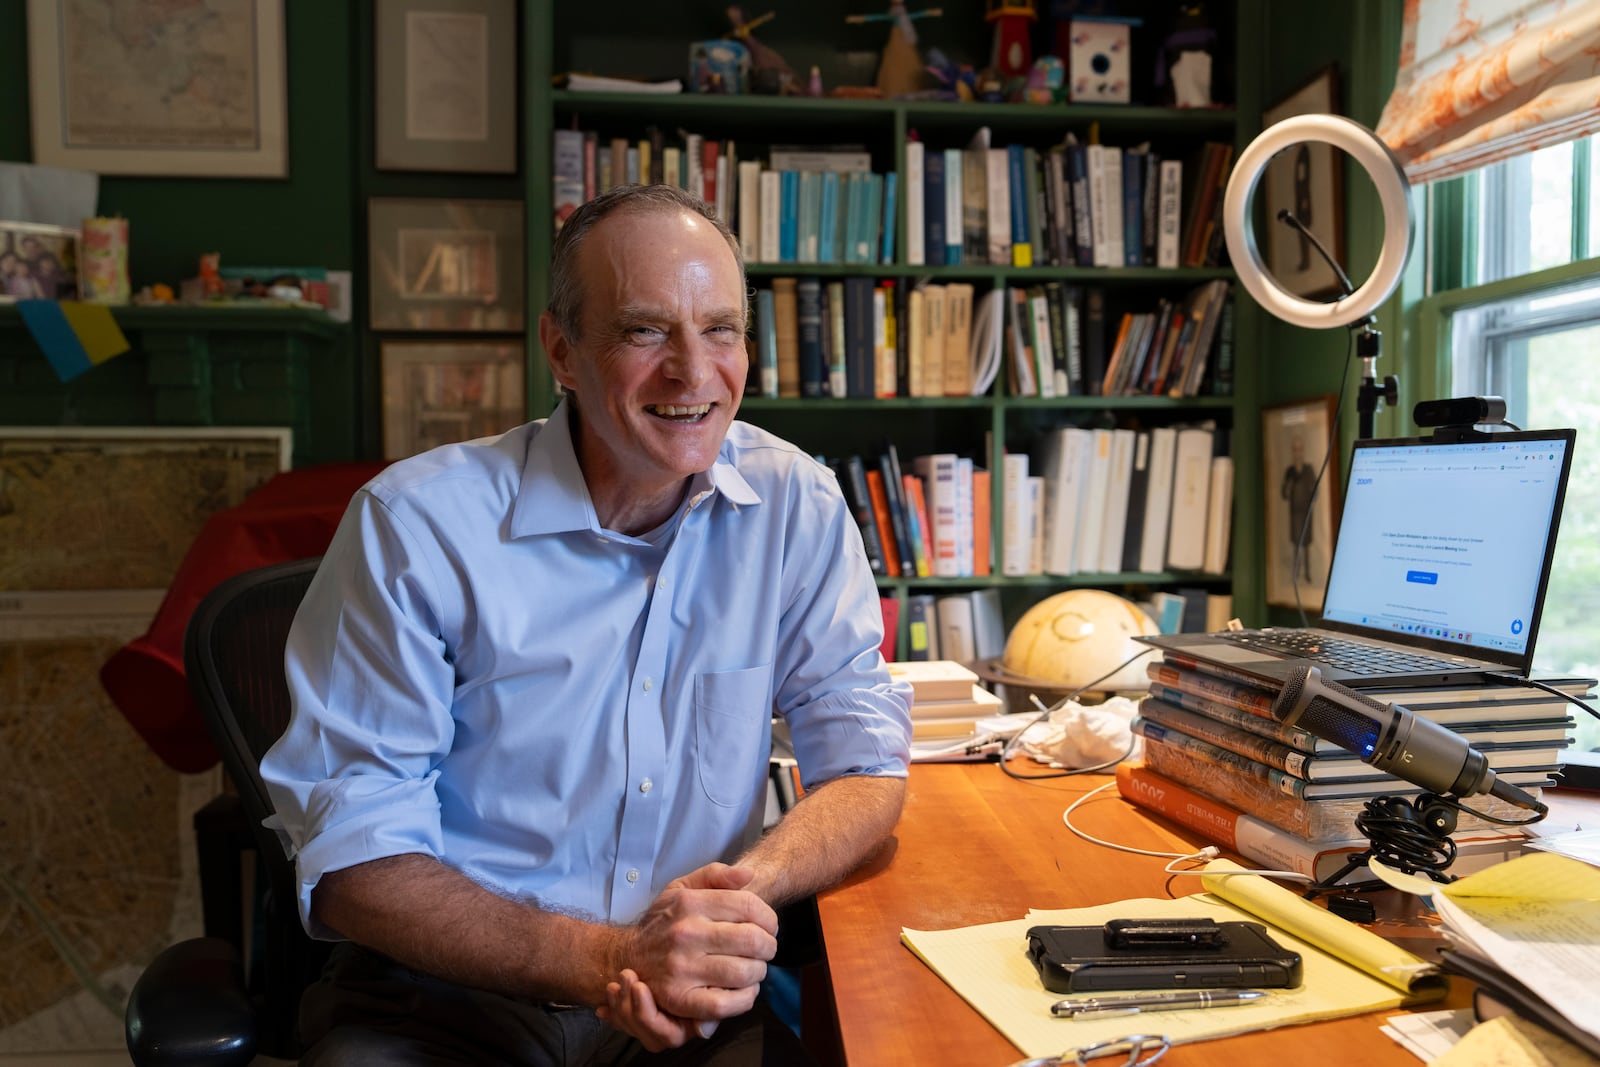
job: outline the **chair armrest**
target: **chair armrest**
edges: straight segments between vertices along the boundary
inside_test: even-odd
[[[218,1067],[243,1067],[255,1057],[256,1019],[246,988],[241,956],[229,943],[216,938],[195,938],[169,946],[151,961],[135,984],[125,1012],[125,1033],[128,1050],[136,1067],[173,1067],[196,1064]]]

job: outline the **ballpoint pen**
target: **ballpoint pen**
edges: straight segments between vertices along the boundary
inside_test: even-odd
[[[1101,1017],[1149,1012],[1234,1006],[1252,1003],[1267,996],[1265,992],[1254,990],[1192,990],[1167,993],[1137,994],[1062,1000],[1052,1005],[1051,1012],[1058,1017],[1077,1018],[1087,1016]]]

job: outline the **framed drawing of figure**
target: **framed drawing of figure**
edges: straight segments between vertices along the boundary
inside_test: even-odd
[[[1330,395],[1264,408],[1262,415],[1266,565],[1266,601],[1272,605],[1300,608],[1308,612],[1321,610],[1329,570],[1336,519],[1333,502],[1338,498],[1336,445],[1329,435],[1336,419],[1336,399]]]
[[[1339,278],[1306,236],[1279,219],[1280,211],[1287,210],[1303,223],[1343,269],[1345,258],[1342,179],[1343,155],[1330,144],[1301,142],[1278,154],[1268,165],[1261,181],[1266,212],[1262,221],[1267,237],[1267,263],[1274,278],[1288,291],[1303,298],[1335,297],[1340,294]],[[1340,104],[1337,66],[1328,66],[1262,114],[1265,128],[1294,116],[1306,114],[1339,114]]]

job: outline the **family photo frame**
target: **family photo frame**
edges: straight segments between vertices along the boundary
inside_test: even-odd
[[[398,460],[438,446],[501,433],[522,423],[526,418],[525,355],[522,344],[514,341],[389,341],[381,345],[383,458]]]
[[[1280,211],[1289,210],[1312,232],[1342,268],[1345,262],[1343,206],[1343,153],[1326,143],[1303,141],[1279,153],[1269,162],[1261,181],[1269,272],[1285,290],[1303,298],[1334,298],[1341,294],[1339,276],[1304,235],[1279,219]],[[1290,117],[1306,114],[1339,114],[1341,106],[1338,67],[1329,65],[1263,113],[1263,127],[1270,127]]]
[[[517,6],[513,0],[387,0],[376,5],[374,30],[376,131],[375,164],[379,170],[464,172],[509,174],[517,171]]]
[[[28,63],[34,163],[116,175],[223,177],[288,177],[285,21],[283,0],[218,0],[174,8],[160,34],[119,32],[114,19],[94,17],[94,6],[48,0],[27,0]],[[150,71],[204,71],[205,76],[182,79],[151,77]]]
[[[1337,418],[1337,398],[1327,395],[1263,408],[1262,417],[1266,567],[1266,601],[1271,605],[1319,611],[1322,607],[1336,529],[1339,467],[1336,440],[1331,437]]]
[[[75,300],[79,295],[78,272],[81,238],[80,231],[57,226],[0,220],[0,305],[24,299]]]

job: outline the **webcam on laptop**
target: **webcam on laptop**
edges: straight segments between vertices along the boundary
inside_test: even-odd
[[[1421,401],[1414,406],[1413,420],[1420,427],[1434,427],[1433,440],[1445,443],[1473,440],[1488,436],[1488,432],[1475,428],[1481,425],[1503,425],[1516,429],[1505,421],[1507,407],[1504,398],[1497,396],[1468,397]]]

